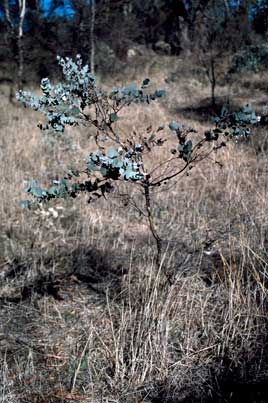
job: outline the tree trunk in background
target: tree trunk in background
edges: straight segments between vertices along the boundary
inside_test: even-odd
[[[95,74],[95,21],[96,7],[95,0],[91,0],[91,17],[90,36],[91,45],[90,54],[90,69],[92,74]]]
[[[5,15],[7,23],[8,39],[8,44],[9,48],[13,48],[12,47],[10,44],[10,37],[11,39],[14,35],[15,29],[10,13],[10,11],[9,0],[5,0],[4,3],[4,7]],[[10,78],[9,97],[9,101],[11,102],[13,101],[14,93],[14,78],[12,72],[11,74],[11,78],[8,77],[8,81]]]
[[[24,60],[23,39],[23,25],[26,12],[26,0],[19,0],[19,15],[18,36],[18,70],[17,87],[20,87],[22,82],[23,71],[24,67]]]
[[[215,93],[216,83],[215,66],[215,61],[213,57],[211,57],[210,64],[210,74],[211,92],[211,101],[212,107],[215,107],[216,103]]]
[[[12,21],[10,15],[9,5],[9,1],[7,0],[5,0],[4,5],[6,19],[8,23],[10,29],[14,28],[13,27]]]
[[[12,58],[16,60],[16,68],[12,73],[12,66],[10,70],[11,72],[11,77],[12,83],[10,87],[9,99],[12,103],[14,98],[15,93],[15,89],[17,89],[21,86],[23,74],[24,66],[24,61],[23,38],[23,27],[26,11],[26,0],[19,0],[18,4],[19,8],[18,22],[12,18],[12,10],[10,10],[10,5],[8,0],[5,0],[4,4],[4,8],[7,25],[8,26],[9,44],[12,54]]]
[[[182,51],[183,56],[188,57],[190,57],[192,49],[191,48],[191,42],[189,34],[189,27],[188,23],[183,17],[179,17],[179,21],[180,31],[181,36],[180,43]]]
[[[225,9],[226,11],[226,15],[229,17],[231,13],[230,12],[230,7],[228,1],[229,0],[224,0]]]

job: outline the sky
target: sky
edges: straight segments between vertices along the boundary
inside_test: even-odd
[[[59,15],[66,15],[70,16],[73,14],[71,5],[70,4],[69,0],[61,0],[63,4],[63,6],[58,8],[56,12]],[[54,0],[40,0],[41,5],[44,10],[46,15],[49,11],[50,6],[53,1]],[[230,0],[228,1],[231,7],[236,7],[237,5],[238,0]],[[265,4],[268,1],[266,0],[258,0],[255,2],[259,5]],[[89,4],[91,0],[88,0]]]
[[[55,12],[59,15],[66,15],[70,16],[73,14],[72,9],[68,0],[62,0],[63,6],[58,8]],[[40,2],[41,6],[45,13],[45,15],[47,15],[49,11],[51,4],[54,1],[52,0],[40,0]]]
[[[62,4],[62,6],[58,7],[55,11],[54,13],[58,15],[65,16],[71,18],[73,14],[73,12],[72,8],[70,4],[70,0],[61,0]],[[44,11],[46,17],[49,13],[50,8],[52,3],[53,3],[53,0],[40,0],[40,3],[41,7]],[[256,0],[256,4],[261,5],[263,5],[267,4],[268,0]],[[237,6],[237,1],[239,0],[228,0],[230,6]],[[252,9],[252,13],[254,16],[255,11],[254,6]],[[86,1],[90,4],[91,0],[84,0]],[[4,16],[0,14],[0,19]],[[8,0],[11,2],[17,0]],[[187,0],[184,0],[186,3],[187,5]],[[151,1],[149,0],[143,0],[146,1]],[[241,3],[243,3],[243,0],[242,1]],[[1,3],[2,0],[0,0]]]

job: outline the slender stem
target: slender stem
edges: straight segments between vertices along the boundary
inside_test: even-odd
[[[198,154],[198,153],[191,158],[186,163],[181,169],[173,174],[166,176],[161,179],[156,178],[151,184],[150,182],[150,186],[160,186],[162,182],[168,181],[176,177],[182,173],[190,166],[195,162],[199,162],[201,161],[209,155],[210,155],[213,150],[212,148],[208,153],[205,153],[202,157],[202,153]],[[195,146],[192,153],[194,154],[203,144],[207,140],[203,139],[202,138]]]
[[[187,162],[185,166],[181,169],[175,173],[166,177],[163,178],[155,182],[151,183],[151,186],[157,186],[162,185],[160,184],[171,179],[177,176],[182,173],[182,172],[186,170],[186,168],[194,161],[192,160],[188,162]]]
[[[157,253],[156,256],[156,265],[157,269],[160,269],[161,265],[161,260],[162,254],[163,244],[162,240],[158,234],[154,223],[153,218],[151,211],[151,206],[150,187],[151,185],[148,178],[143,183],[145,202],[145,207],[147,215],[147,219],[149,224],[149,227],[155,241]],[[163,271],[163,272],[166,277],[169,284],[169,285],[173,285],[173,281],[170,274],[164,270]]]
[[[150,184],[148,178],[144,183],[144,191],[145,203],[145,207],[147,214],[147,218],[149,225],[150,230],[152,234],[156,244],[157,253],[156,258],[156,265],[159,269],[161,263],[162,245],[162,241],[156,230],[153,220],[151,209],[150,187]]]
[[[165,165],[173,161],[173,160],[177,160],[177,157],[172,157],[161,163],[156,167],[149,173],[151,177],[157,170],[158,170]]]

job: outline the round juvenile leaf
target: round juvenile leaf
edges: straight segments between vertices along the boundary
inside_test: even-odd
[[[160,98],[164,96],[165,96],[166,93],[165,90],[156,90],[154,94],[156,98]]]
[[[31,204],[29,200],[22,200],[21,202],[20,200],[20,204],[19,202],[21,208],[25,209],[29,209]]]
[[[35,187],[31,188],[31,191],[30,191],[32,195],[38,198],[42,198],[45,195],[43,190],[39,187]]]
[[[184,146],[184,151],[186,152],[190,152],[192,149],[192,141],[191,140],[187,141],[187,142]]]
[[[57,187],[55,186],[53,186],[48,189],[48,194],[54,196],[58,195],[59,191]]]
[[[87,169],[90,171],[97,171],[99,170],[99,166],[95,164],[92,160],[89,160],[87,163]]]
[[[113,159],[117,157],[118,157],[118,151],[116,149],[112,148],[109,149],[107,154],[108,158]]]
[[[247,105],[243,107],[242,112],[246,114],[249,114],[253,112],[252,109],[248,103]]]
[[[169,126],[170,130],[175,131],[177,131],[180,127],[180,125],[175,121],[171,121],[169,124]]]
[[[100,169],[100,171],[102,175],[102,176],[106,177],[108,173],[108,169],[107,169],[103,167]]]
[[[111,113],[109,116],[111,124],[112,123],[116,122],[119,118],[117,114],[116,113]]]

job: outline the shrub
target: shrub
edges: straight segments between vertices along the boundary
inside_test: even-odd
[[[259,45],[257,46],[249,46],[243,49],[234,56],[232,60],[232,65],[229,73],[236,73],[248,71],[258,72],[260,70],[268,68],[268,46],[264,45]]]
[[[47,123],[38,125],[42,132],[51,135],[65,136],[65,126],[88,125],[95,127],[94,137],[97,151],[89,153],[84,171],[71,168],[63,179],[54,180],[50,187],[44,189],[34,180],[26,182],[25,191],[31,196],[31,200],[25,200],[20,203],[22,207],[33,208],[35,204],[44,203],[56,198],[75,198],[81,193],[89,194],[88,203],[103,197],[107,197],[124,183],[143,194],[144,205],[135,206],[141,214],[147,221],[156,245],[156,263],[159,267],[161,262],[162,242],[156,227],[152,211],[153,196],[155,191],[160,189],[167,190],[166,184],[170,186],[186,172],[193,169],[199,163],[226,145],[226,141],[233,137],[240,136],[244,137],[249,135],[247,124],[256,122],[256,116],[248,106],[237,113],[229,114],[227,110],[223,107],[221,114],[215,121],[215,128],[200,135],[192,128],[185,127],[176,121],[170,121],[168,134],[163,126],[153,128],[153,124],[147,128],[145,136],[135,133],[130,136],[121,134],[118,128],[121,119],[120,112],[125,108],[129,108],[134,103],[145,105],[157,100],[165,95],[164,90],[149,91],[150,80],[146,77],[139,88],[134,84],[119,88],[113,88],[110,94],[97,86],[95,77],[91,74],[87,65],[83,66],[81,57],[77,56],[76,60],[58,57],[59,64],[62,68],[64,81],[53,86],[47,77],[41,81],[41,94],[39,98],[30,92],[20,91],[17,95],[17,99],[25,105],[45,115]],[[154,164],[152,151],[163,146],[169,139],[173,144],[167,158],[163,152],[163,160]],[[153,163],[153,168],[149,168]]]

